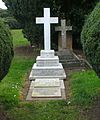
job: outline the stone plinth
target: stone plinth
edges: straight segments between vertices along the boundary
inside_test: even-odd
[[[38,56],[36,60],[37,67],[38,66],[44,67],[43,66],[45,67],[48,66],[46,67],[51,66],[58,66],[59,64],[59,60],[58,56],[54,56],[53,58],[43,58],[40,56]]]
[[[44,58],[52,58],[56,55],[53,54],[55,54],[54,50],[41,50],[40,53],[41,56],[39,57]]]
[[[41,55],[37,57],[36,61],[37,62],[33,65],[32,70],[29,77],[30,80],[34,80],[40,78],[54,78],[65,79],[66,77],[66,76],[65,72],[61,63],[59,63],[59,59],[57,55],[56,57],[54,54],[54,50],[50,50],[48,51],[42,50],[40,53]]]

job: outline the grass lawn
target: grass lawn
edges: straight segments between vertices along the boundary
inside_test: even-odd
[[[33,57],[23,56],[25,55],[19,56],[15,54],[13,59],[11,67],[8,74],[2,81],[0,84],[0,102],[4,104],[6,107],[10,107],[14,105],[18,104],[19,101],[20,91],[24,83],[25,79],[27,76],[27,75],[31,69],[32,66],[34,62],[34,58]],[[12,31],[13,41],[14,47],[18,46],[27,45],[29,44],[25,38],[24,39],[21,31],[23,30],[12,30],[11,33]]]
[[[31,102],[25,101],[20,101],[19,96],[20,96],[20,92],[23,85],[27,76],[27,75],[31,69],[33,62],[34,64],[34,59],[26,56],[21,56],[15,55],[14,59],[13,60],[12,65],[8,74],[0,84],[0,102],[6,106],[6,108],[9,108],[6,111],[8,116],[10,120],[88,120],[88,117],[84,115],[82,114],[84,114],[81,108],[86,108],[91,106],[96,97],[100,95],[100,79],[98,78],[97,77],[93,71],[85,71],[71,74],[70,79],[70,85],[71,91],[70,89],[71,97],[67,100],[41,101],[35,101]],[[14,44],[15,48],[17,46],[23,45],[22,44],[26,45],[28,44],[26,40],[24,43],[21,41],[20,43],[21,38],[24,39],[21,34],[18,34],[22,31],[20,30],[14,30],[12,32],[14,40]],[[14,36],[18,36],[18,40],[16,37]]]
[[[12,30],[11,32],[13,36],[13,41],[14,47],[21,46],[29,45],[29,43],[27,39],[23,37],[22,30]]]

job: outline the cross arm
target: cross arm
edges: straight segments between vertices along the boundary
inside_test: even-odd
[[[58,26],[59,27],[55,27],[55,31],[62,31],[62,27]]]
[[[43,24],[44,22],[44,18],[43,17],[39,18],[41,17],[37,17],[36,20],[36,24]]]
[[[50,23],[54,24],[57,23],[58,23],[58,17],[51,17],[50,19]]]
[[[66,31],[71,31],[72,30],[72,26],[66,26]]]

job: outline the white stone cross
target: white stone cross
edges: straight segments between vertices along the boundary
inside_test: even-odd
[[[66,26],[66,20],[64,19],[62,20],[61,21],[61,26],[56,27],[55,30],[56,31],[61,31],[62,44],[62,48],[65,49],[66,49],[66,31],[71,31],[72,30],[72,26]]]
[[[50,8],[44,8],[44,17],[37,17],[36,19],[36,23],[39,24],[44,24],[44,50],[50,50],[51,49],[51,45],[50,36],[51,38],[50,31],[50,24],[53,23],[51,24],[56,23],[58,23],[58,17],[50,17]]]

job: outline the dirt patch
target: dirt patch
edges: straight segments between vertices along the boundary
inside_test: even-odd
[[[7,114],[0,105],[0,120],[10,120],[7,115]]]
[[[25,75],[23,79],[24,79],[24,84],[21,90],[20,99],[22,101],[26,101],[26,99],[29,89],[30,85],[29,74],[31,72],[28,72],[27,75]]]

